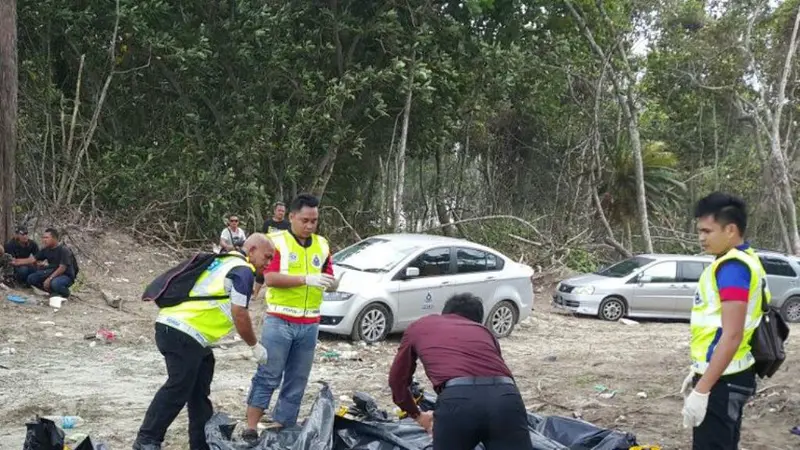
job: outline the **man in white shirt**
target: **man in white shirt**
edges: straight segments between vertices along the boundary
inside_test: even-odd
[[[242,245],[246,239],[246,234],[244,230],[239,227],[239,218],[235,215],[230,215],[228,222],[228,226],[222,230],[220,237],[220,243],[221,251],[226,252],[234,250],[240,250]]]

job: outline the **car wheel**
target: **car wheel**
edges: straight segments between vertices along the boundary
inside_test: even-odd
[[[781,313],[786,321],[794,323],[800,322],[800,297],[791,297],[785,301],[781,308]]]
[[[513,303],[506,301],[501,301],[492,308],[487,317],[486,325],[497,338],[504,338],[511,334],[517,322],[518,314],[517,310]]]
[[[385,306],[380,304],[372,304],[360,312],[355,322],[351,337],[355,341],[363,341],[367,343],[374,343],[384,340],[391,328],[391,314]]]
[[[609,321],[617,321],[623,317],[625,313],[625,304],[623,300],[617,297],[609,297],[602,301],[599,308],[598,314],[601,319]]]

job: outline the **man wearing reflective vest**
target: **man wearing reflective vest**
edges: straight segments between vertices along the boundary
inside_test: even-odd
[[[769,292],[766,285],[766,274],[755,251],[743,239],[747,223],[746,205],[741,199],[722,193],[712,193],[698,202],[695,211],[700,242],[704,250],[717,258],[704,270],[700,278],[691,315],[691,369],[680,390],[684,396],[683,423],[685,428],[693,427],[693,448],[697,450],[734,450],[738,448],[743,408],[748,398],[755,394],[756,382],[750,340],[762,317],[762,301],[769,301]]]
[[[296,423],[299,411],[312,366],[317,341],[320,316],[320,308],[325,290],[335,290],[337,282],[334,277],[329,245],[326,239],[315,234],[319,216],[319,200],[312,195],[301,194],[290,203],[290,230],[284,230],[268,235],[275,246],[274,258],[265,271],[267,313],[262,328],[262,341],[270,356],[266,364],[259,365],[253,378],[247,401],[247,428],[241,436],[248,441],[258,440],[257,425],[270,403],[273,392],[280,386],[280,393],[271,417],[278,426],[289,427]]]
[[[244,243],[241,251],[233,251],[216,259],[199,275],[186,300],[175,305],[161,308],[155,326],[155,341],[166,362],[168,379],[155,395],[148,409],[133,446],[133,450],[160,450],[166,431],[184,406],[188,407],[190,449],[195,450],[208,450],[204,428],[214,412],[209,397],[215,362],[212,350],[209,346],[236,328],[237,332],[250,347],[254,358],[260,363],[267,362],[267,352],[256,338],[247,308],[252,290],[256,271],[263,269],[272,257],[275,248],[264,234],[254,233]],[[214,300],[203,300],[198,298],[211,298]]]

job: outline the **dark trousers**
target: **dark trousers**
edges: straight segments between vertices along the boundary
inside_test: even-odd
[[[454,386],[445,388],[438,397],[434,413],[433,450],[472,450],[482,442],[486,450],[533,450],[528,428],[527,412],[520,394],[516,386],[512,384]]]
[[[741,373],[721,377],[710,391],[707,413],[702,423],[693,429],[693,450],[738,450],[743,409],[748,399],[755,394],[756,386],[755,374],[752,369]],[[695,377],[695,385],[700,378],[699,375]]]
[[[156,344],[166,361],[168,379],[156,394],[147,411],[137,437],[137,442],[144,444],[161,444],[168,428],[186,404],[188,409],[190,446],[190,450],[205,450],[209,448],[206,442],[204,427],[214,412],[209,397],[215,362],[212,350],[204,347],[187,334],[157,322],[155,336]]]
[[[14,272],[15,278],[18,283],[25,285],[27,285],[27,280],[28,276],[36,271],[36,267],[32,265],[27,265],[23,266],[14,266]]]
[[[47,269],[45,270],[39,270],[32,273],[27,277],[27,284],[48,291],[53,294],[68,298],[70,295],[70,291],[69,287],[75,282],[70,276],[63,274],[52,279],[51,281],[49,290],[45,289],[43,283],[54,271],[54,269]]]

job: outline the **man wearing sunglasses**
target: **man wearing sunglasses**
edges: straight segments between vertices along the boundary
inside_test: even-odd
[[[234,215],[230,215],[228,222],[228,226],[222,230],[220,237],[220,244],[222,251],[226,252],[234,250],[241,250],[243,244],[246,238],[246,232],[238,226],[240,222],[238,216]]]

